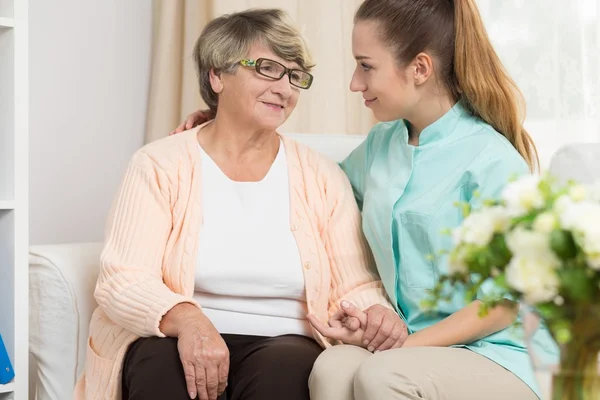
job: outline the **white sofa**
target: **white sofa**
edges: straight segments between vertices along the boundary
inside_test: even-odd
[[[88,333],[88,322],[96,305],[93,295],[93,291],[97,275],[99,255],[102,247],[102,243],[70,243],[58,245],[32,246],[30,250],[30,308],[31,397],[40,400],[63,400],[71,398],[72,389],[83,367]],[[571,177],[589,180],[592,175],[600,178],[600,144],[595,147],[585,146],[571,146],[558,153],[556,159],[552,163],[552,168],[563,177]],[[364,136],[332,135],[300,135],[289,135],[320,151],[334,160],[340,160],[363,141]]]

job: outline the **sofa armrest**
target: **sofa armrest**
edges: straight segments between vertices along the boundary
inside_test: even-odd
[[[98,273],[98,268],[102,243],[73,243],[57,245],[43,245],[30,247],[29,264],[30,288],[30,354],[34,361],[32,367],[36,369],[29,374],[36,378],[36,392],[38,400],[71,398],[74,385],[83,368],[88,335],[88,326],[93,312],[97,305],[93,295]]]
[[[553,156],[550,165],[550,173],[562,181],[566,181],[572,179],[584,184],[591,184],[600,181],[600,143],[572,143],[562,146]]]

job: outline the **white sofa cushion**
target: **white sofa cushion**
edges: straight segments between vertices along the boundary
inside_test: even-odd
[[[325,156],[334,161],[340,162],[365,140],[367,136],[359,135],[322,134],[287,134],[285,135],[301,143],[318,151]]]
[[[38,246],[31,246],[29,259],[30,277],[30,351],[36,371],[34,375],[36,380],[35,389],[37,399],[43,400],[72,398],[72,392],[76,379],[83,369],[88,332],[88,324],[96,304],[93,293],[97,278],[99,257],[102,246],[99,242],[73,244]]]

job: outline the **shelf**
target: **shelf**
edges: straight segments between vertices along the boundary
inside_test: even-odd
[[[13,201],[1,201],[0,199],[0,210],[14,210],[15,206],[15,202]]]
[[[5,200],[15,200],[15,164],[16,156],[15,152],[16,146],[15,119],[16,106],[15,87],[15,42],[14,44],[16,30],[12,29],[0,29],[0,204]],[[0,11],[2,10],[2,0],[0,0]],[[0,21],[8,19],[0,17]],[[0,16],[4,15],[0,12]]]
[[[0,17],[0,29],[7,28],[13,28],[14,26],[14,20],[11,18],[6,18]]]
[[[29,357],[28,344],[29,334],[27,313],[29,308],[28,293],[28,224],[28,162],[29,61],[28,8],[32,2],[25,0],[0,0],[0,331],[8,356],[14,368],[16,379],[4,385],[0,384],[0,400],[25,400],[29,398],[29,383],[27,378],[29,371]]]
[[[15,387],[14,381],[12,381],[7,384],[3,385],[0,384],[0,394],[5,393],[10,393],[14,391]]]

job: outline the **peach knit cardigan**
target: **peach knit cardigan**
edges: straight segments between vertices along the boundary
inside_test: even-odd
[[[193,297],[199,232],[203,219],[201,184],[201,158],[198,146],[198,128],[145,145],[133,156],[109,216],[95,295],[98,305],[91,319],[85,368],[76,385],[74,399],[121,399],[121,380],[122,362],[129,345],[139,337],[164,336],[159,327],[162,316],[177,304],[184,302],[195,304]],[[282,137],[287,157],[290,187],[290,229],[295,236],[303,266],[308,311],[324,321],[338,308],[342,299],[349,300],[362,309],[378,303],[391,307],[374,268],[374,264],[361,231],[361,219],[349,182],[339,167],[316,152],[290,139]],[[324,348],[333,344],[315,331],[313,336]]]

